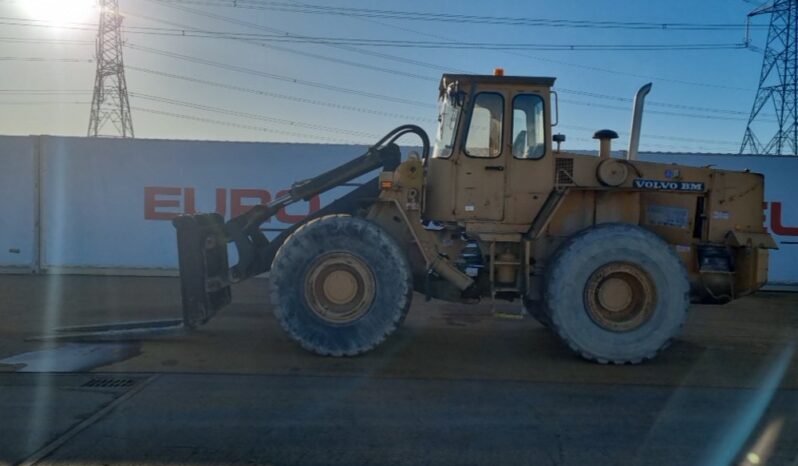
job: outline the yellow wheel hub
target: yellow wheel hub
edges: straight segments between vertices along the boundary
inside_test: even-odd
[[[325,277],[322,287],[324,294],[331,303],[341,305],[351,302],[357,294],[358,290],[358,282],[356,277],[348,270],[334,270]]]
[[[633,297],[632,287],[624,280],[620,278],[611,277],[604,281],[599,287],[597,296],[599,304],[603,306],[608,312],[620,312],[632,303]]]
[[[364,260],[348,252],[340,251],[334,251],[319,256],[309,267],[305,277],[304,289],[306,302],[312,311],[320,318],[328,322],[338,324],[345,324],[355,321],[367,313],[373,303],[375,296],[375,280],[371,269]]]
[[[599,267],[589,278],[584,291],[584,301],[587,312],[593,321],[608,330],[619,332],[634,330],[642,325],[650,319],[656,306],[657,298],[655,285],[648,273],[635,264],[624,262],[614,262]]]

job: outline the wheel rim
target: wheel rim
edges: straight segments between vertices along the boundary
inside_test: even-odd
[[[374,278],[370,268],[363,260],[356,256],[346,252],[330,252],[318,257],[311,265],[305,279],[305,298],[311,310],[320,318],[328,322],[339,324],[346,324],[354,321],[366,314],[374,300],[375,294]]]
[[[604,265],[592,273],[585,288],[585,304],[587,312],[593,321],[602,327],[609,330],[619,332],[634,330],[648,321],[652,316],[656,301],[656,288],[650,276],[643,270],[634,264],[623,262],[617,262]]]

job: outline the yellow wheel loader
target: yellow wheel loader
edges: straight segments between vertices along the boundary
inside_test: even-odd
[[[767,280],[768,249],[777,247],[763,227],[763,175],[636,160],[644,97],[652,86],[643,86],[636,96],[629,149],[623,158],[611,158],[611,140],[618,137],[612,130],[598,130],[599,156],[561,152],[562,135],[552,133],[557,115],[553,78],[500,75],[444,74],[440,82],[439,125],[433,145],[421,128],[408,124],[392,131],[360,157],[309,180],[296,182],[287,194],[225,223],[217,214],[184,215],[176,219],[185,327],[200,326],[231,301],[231,284],[268,271],[273,309],[282,326],[302,347],[325,356],[353,356],[373,349],[402,325],[415,290],[427,297],[470,304],[483,299],[518,303],[583,358],[602,363],[636,363],[652,358],[680,333],[691,299],[724,302],[757,291]],[[379,169],[377,176],[269,241],[260,230],[261,224],[287,205],[306,199]],[[403,158],[395,141],[408,134],[420,139],[421,153]],[[235,244],[239,263],[228,265],[227,243]]]

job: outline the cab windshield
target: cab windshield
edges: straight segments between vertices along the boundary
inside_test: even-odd
[[[434,158],[449,158],[452,154],[455,135],[457,126],[461,111],[461,105],[457,105],[449,93],[445,93],[439,102],[439,112],[438,119],[439,123],[432,156]]]

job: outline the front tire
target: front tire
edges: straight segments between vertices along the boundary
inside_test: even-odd
[[[406,256],[390,235],[377,225],[364,219],[341,215],[334,215],[314,220],[299,228],[286,240],[277,253],[270,273],[272,290],[271,298],[275,315],[287,333],[304,348],[321,355],[336,356],[353,356],[373,349],[395,331],[405,318],[412,299],[412,276]]]
[[[553,329],[570,348],[586,359],[601,363],[634,364],[654,357],[681,332],[689,304],[689,284],[683,263],[668,244],[654,233],[636,226],[624,224],[605,224],[584,231],[569,239],[555,254],[550,264],[546,282],[546,310]]]

